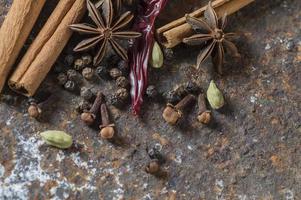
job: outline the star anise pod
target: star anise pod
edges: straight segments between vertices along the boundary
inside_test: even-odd
[[[205,44],[205,45],[200,52],[197,58],[197,68],[199,68],[202,63],[212,54],[212,60],[214,65],[217,69],[218,73],[222,74],[222,70],[224,59],[224,47],[234,56],[238,57],[240,56],[237,49],[235,45],[230,40],[236,35],[233,33],[224,33],[224,29],[226,25],[227,19],[226,13],[219,22],[217,15],[212,6],[211,2],[210,0],[204,14],[205,20],[186,15],[186,22],[191,25],[193,29],[198,33],[188,38],[184,38],[183,42],[189,45],[198,45]]]
[[[105,54],[109,44],[112,48],[122,59],[127,60],[127,52],[116,40],[123,39],[132,39],[141,36],[141,34],[137,32],[129,31],[121,31],[121,29],[128,25],[128,23],[132,20],[133,16],[130,12],[126,12],[123,14],[113,22],[113,8],[111,0],[104,0],[101,5],[102,12],[101,14],[94,4],[89,0],[87,0],[87,8],[90,16],[96,26],[84,23],[82,24],[74,24],[70,25],[71,29],[80,33],[92,35],[92,37],[84,40],[77,45],[74,49],[74,51],[84,51],[96,46],[100,45],[99,49],[93,60],[94,65],[98,65],[101,61],[105,55]]]

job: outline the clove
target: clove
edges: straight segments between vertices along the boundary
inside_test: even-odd
[[[209,124],[211,120],[212,116],[211,115],[211,111],[207,109],[205,96],[202,92],[200,95],[199,93],[198,100],[198,104],[199,110],[197,118],[198,121],[204,124]]]
[[[108,139],[114,138],[113,137],[115,132],[114,129],[115,124],[110,123],[108,109],[107,110],[107,105],[104,103],[102,103],[100,108],[101,112],[101,117],[102,125],[99,126],[100,130],[99,136],[100,134],[101,138]]]
[[[88,125],[92,125],[94,122],[96,118],[96,115],[103,101],[103,94],[100,92],[98,92],[94,102],[92,106],[89,111],[84,111],[81,115],[81,119],[84,123]]]
[[[176,124],[181,117],[182,119],[183,113],[183,111],[185,107],[189,105],[194,101],[195,101],[195,96],[190,94],[189,94],[186,96],[177,104],[175,106],[169,103],[168,102],[167,106],[163,112],[163,115],[162,115],[165,121],[172,125]]]

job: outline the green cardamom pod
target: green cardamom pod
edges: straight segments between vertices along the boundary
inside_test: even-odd
[[[220,109],[224,104],[224,98],[222,93],[217,87],[214,81],[212,80],[210,83],[209,87],[207,91],[207,98],[209,103],[213,109]]]
[[[41,134],[42,139],[48,144],[52,146],[54,146],[58,148],[63,149],[69,148],[72,144],[73,143],[72,136],[71,136],[66,133],[62,131],[50,130],[43,132]]]
[[[163,65],[164,58],[163,53],[158,43],[155,41],[153,46],[152,53],[150,59],[150,63],[153,68],[161,68]]]

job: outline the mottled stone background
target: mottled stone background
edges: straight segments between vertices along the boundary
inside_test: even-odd
[[[225,76],[219,77],[210,71],[211,63],[207,62],[201,72],[197,73],[193,67],[199,49],[181,46],[174,49],[174,59],[166,64],[162,70],[150,69],[150,82],[154,84],[162,91],[170,89],[176,84],[191,79],[198,81],[205,90],[208,86],[210,78],[214,78],[225,95],[227,106],[220,112],[213,111],[214,122],[209,128],[196,122],[197,107],[193,108],[185,116],[185,121],[175,128],[164,123],[161,116],[165,104],[146,101],[141,118],[133,117],[128,106],[122,110],[109,106],[121,141],[113,143],[101,140],[97,135],[98,131],[84,126],[74,108],[81,98],[64,90],[57,85],[53,70],[41,87],[50,89],[54,94],[52,98],[43,108],[43,117],[40,122],[29,118],[26,112],[26,99],[16,95],[18,101],[13,106],[0,102],[0,199],[142,199],[147,200],[200,199],[255,200],[279,199],[296,200],[301,199],[301,121],[300,113],[301,93],[301,0],[258,0],[231,17],[229,30],[241,33],[242,37],[236,42],[243,58],[242,62],[232,61],[231,57],[226,57]],[[50,129],[63,130],[73,135],[74,139],[83,147],[79,150],[73,149],[63,151],[49,147],[40,140],[39,132]],[[157,178],[144,172],[144,166],[149,160],[146,149],[154,146],[166,156],[167,161],[162,167],[169,175],[164,178]],[[98,80],[92,83],[85,83],[101,89],[106,95],[116,89],[114,83]],[[0,24],[13,1],[0,0]],[[71,42],[66,49],[74,46]],[[11,93],[6,89],[5,94]],[[68,50],[64,50],[63,57]]]

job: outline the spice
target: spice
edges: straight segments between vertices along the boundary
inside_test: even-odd
[[[217,69],[218,73],[222,74],[222,68],[224,60],[224,47],[234,56],[239,57],[238,51],[235,45],[229,40],[233,38],[235,34],[231,33],[223,33],[226,25],[226,13],[223,17],[219,23],[217,15],[212,6],[211,0],[209,2],[204,14],[206,21],[199,18],[191,17],[193,16],[186,15],[186,19],[187,23],[191,25],[192,28],[198,32],[198,33],[188,38],[184,38],[183,42],[189,45],[201,45],[205,44],[205,45],[200,52],[197,59],[197,68],[199,68],[204,61],[212,54],[212,60],[214,64]]]
[[[219,109],[224,106],[224,98],[222,93],[217,87],[214,81],[212,80],[210,83],[209,87],[207,91],[207,97],[208,101],[213,109]]]
[[[16,60],[32,29],[46,1],[46,0],[35,1],[29,0],[23,0],[21,1],[13,1],[12,5],[1,27],[0,32],[0,67],[0,94],[12,67]]]
[[[98,92],[95,100],[94,101],[94,102],[90,110],[88,111],[83,112],[81,115],[81,120],[88,125],[92,125],[94,122],[94,121],[96,118],[97,113],[103,101],[103,94],[100,92]]]
[[[116,85],[119,87],[127,89],[129,86],[129,82],[127,78],[123,76],[119,76],[121,77],[118,77],[116,81]]]
[[[170,91],[166,92],[163,94],[163,95],[166,101],[167,102],[172,104],[181,100],[181,96],[177,95],[179,94],[173,90]]]
[[[109,73],[106,67],[102,65],[100,67],[99,65],[96,69],[96,74],[102,79],[106,80],[110,78]]]
[[[43,140],[49,145],[62,149],[66,149],[72,146],[73,141],[71,136],[68,134],[62,131],[51,130],[43,132],[40,134]]]
[[[117,68],[112,68],[109,72],[110,76],[114,79],[116,79],[121,76],[122,76],[122,72]]]
[[[85,67],[82,72],[83,77],[87,80],[92,80],[94,76],[94,70],[93,69],[89,67]]]
[[[159,160],[153,160],[149,162],[145,168],[145,171],[150,174],[157,174],[160,170],[160,165],[158,161]]]
[[[60,86],[61,84],[62,86],[65,85],[65,84],[68,80],[68,78],[66,74],[64,73],[59,73],[57,77],[57,80]]]
[[[77,23],[81,19],[84,14],[86,9],[84,0],[66,0],[62,1],[59,1],[56,7],[39,33],[21,60],[12,76],[9,80],[9,86],[14,90],[24,95],[29,96],[34,95],[40,85],[45,78],[64,48],[72,34],[72,33],[68,27],[70,24]],[[29,9],[29,12],[34,13],[36,12],[33,10]],[[37,4],[41,1],[36,1],[35,4]],[[18,32],[15,28],[13,32]]]
[[[204,124],[209,124],[211,120],[212,116],[211,115],[211,111],[207,109],[206,105],[206,101],[205,96],[202,92],[200,95],[199,93],[198,100],[198,106],[199,110],[197,118],[199,122],[203,123]]]
[[[100,108],[101,114],[102,123],[100,127],[100,131],[99,135],[103,138],[105,139],[109,139],[113,138],[115,132],[114,127],[115,125],[111,123],[110,123],[108,110],[106,105],[107,104],[103,103]]]
[[[164,56],[163,58],[163,53],[158,43],[155,41],[153,46],[152,53],[150,57],[150,63],[153,68],[161,68],[163,66]]]
[[[127,89],[123,88],[119,88],[116,92],[116,96],[123,101],[127,100],[129,96],[129,93]]]
[[[91,106],[92,106],[88,101],[84,100],[85,101],[82,101],[77,105],[76,110],[78,113],[82,113],[82,112],[90,110]]]
[[[122,73],[125,77],[126,76],[129,74],[129,69],[128,62],[123,60],[122,59],[119,63],[118,61],[118,68]]]
[[[84,63],[83,59],[76,59],[74,63],[74,69],[78,71],[82,70],[84,67],[85,66]]]
[[[197,86],[196,82],[190,80],[190,81],[187,82],[184,87],[185,87],[185,91],[188,93],[190,93],[194,94],[198,93],[200,89],[198,85]]]
[[[149,85],[146,90],[146,94],[149,98],[154,99],[156,99],[158,96],[158,92],[155,87],[154,85]]]
[[[74,62],[74,56],[71,54],[69,54],[65,57],[64,62],[67,66],[72,66]]]
[[[112,94],[114,95],[109,96],[108,100],[109,104],[117,107],[121,107],[124,103],[124,101],[122,101],[116,94]]]
[[[88,55],[89,54],[84,54],[81,58],[83,61],[84,66],[88,66],[91,65],[93,60],[92,56]]]
[[[36,119],[37,118],[41,115],[42,111],[38,104],[35,102],[31,102],[29,107],[28,108],[28,112],[29,116]]]
[[[82,81],[82,77],[81,76],[77,71],[73,69],[69,69],[66,74],[67,74],[68,80],[75,81],[73,82],[80,83]]]
[[[94,97],[94,95],[92,91],[90,91],[92,90],[86,87],[82,87],[80,91],[80,95],[84,100],[89,101]]]
[[[132,106],[134,114],[138,115],[139,114],[145,91],[147,87],[147,75],[148,61],[151,50],[153,46],[154,38],[154,26],[155,20],[167,2],[167,0],[151,0],[147,1],[139,1],[138,6],[138,12],[134,26],[135,30],[142,33],[142,37],[135,40],[129,52],[129,62],[131,70],[130,75],[131,88],[132,102]]]
[[[70,26],[71,29],[80,33],[85,34],[90,34],[94,36],[84,40],[77,45],[74,49],[74,51],[84,51],[89,49],[95,46],[100,44],[100,47],[93,61],[93,65],[99,65],[105,55],[109,45],[109,43],[112,48],[122,59],[127,60],[127,51],[118,43],[116,39],[133,39],[139,37],[141,34],[137,32],[129,31],[121,31],[121,29],[128,25],[128,23],[132,20],[133,16],[130,12],[126,12],[113,22],[113,8],[111,0],[104,0],[101,6],[102,12],[101,14],[94,4],[89,0],[87,0],[87,8],[89,12],[89,15],[97,27],[91,25],[83,24],[74,24]]]
[[[75,91],[76,87],[76,85],[74,81],[69,80],[69,81],[66,82],[64,86],[65,89],[71,92]]]
[[[181,117],[182,119],[183,113],[183,109],[187,106],[191,104],[195,99],[195,98],[193,95],[189,94],[187,96],[182,99],[179,103],[174,106],[172,104],[168,103],[166,108],[164,110],[162,115],[165,121],[172,125],[176,124]]]

